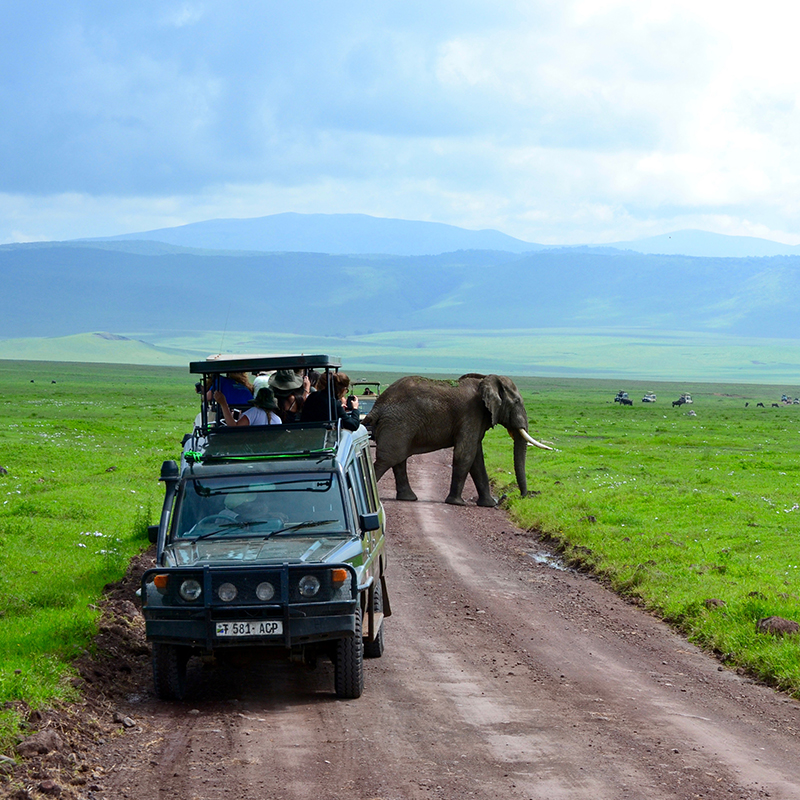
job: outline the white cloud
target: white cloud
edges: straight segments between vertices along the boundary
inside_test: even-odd
[[[161,24],[174,27],[179,28],[196,24],[201,20],[205,12],[204,4],[200,3],[185,2],[177,6],[167,9],[162,17]]]
[[[5,157],[0,165],[0,241],[98,235],[173,225],[214,216],[253,216],[284,211],[357,212],[495,228],[535,242],[607,241],[703,223],[723,232],[789,238],[797,236],[800,154],[794,6],[785,1],[753,5],[712,0],[573,0],[485,5],[476,2],[309,4],[194,2],[97,7],[77,0],[38,20],[11,14],[0,45],[0,101],[16,110],[0,131]]]

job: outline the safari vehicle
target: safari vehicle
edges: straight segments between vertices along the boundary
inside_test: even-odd
[[[651,392],[646,392],[642,399],[642,403],[653,403],[657,401],[657,397],[655,393]]]
[[[372,409],[381,391],[381,382],[373,381],[360,380],[351,383],[351,396],[357,397],[359,402],[358,409],[362,421]]]
[[[686,393],[682,393],[681,398],[683,402],[683,404],[692,404],[693,402],[691,395],[692,394]]]
[[[186,693],[188,661],[192,655],[223,657],[239,650],[258,657],[279,657],[313,666],[320,656],[333,660],[335,694],[341,698],[358,698],[364,689],[363,657],[380,657],[384,648],[383,619],[391,615],[385,581],[384,515],[369,454],[369,437],[363,425],[355,432],[342,429],[338,421],[276,425],[229,427],[212,422],[205,402],[193,432],[185,437],[182,463],[164,461],[160,475],[167,488],[159,524],[150,527],[150,538],[157,543],[156,567],[143,574],[141,594],[147,639],[152,643],[154,686],[161,699],[182,699]],[[220,374],[284,369],[338,371],[339,360],[321,356],[225,356],[189,364],[190,373],[201,375],[206,387]]]
[[[630,395],[625,391],[618,391],[614,399],[614,403],[620,403],[624,400],[628,400]]]

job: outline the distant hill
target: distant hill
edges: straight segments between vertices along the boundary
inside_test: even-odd
[[[259,218],[241,219],[215,219],[181,226],[103,238],[107,241],[148,240],[186,247],[220,250],[241,250],[271,252],[314,252],[338,255],[351,254],[432,255],[464,249],[501,250],[517,253],[542,249],[542,245],[525,242],[494,230],[470,230],[440,223],[382,218],[361,214],[311,214],[283,213]]]
[[[310,214],[284,213],[259,218],[210,220],[181,226],[88,240],[93,243],[137,242],[140,249],[144,241],[199,250],[269,252],[312,252],[336,255],[365,254],[415,256],[434,255],[461,250],[497,250],[515,253],[535,252],[547,249],[578,249],[601,253],[616,249],[646,254],[683,255],[702,257],[763,257],[783,255],[800,255],[800,247],[753,237],[731,236],[696,230],[683,230],[638,240],[615,242],[603,245],[549,246],[523,241],[494,230],[470,230],[440,223],[382,218],[361,214]]]
[[[648,254],[685,255],[703,257],[765,257],[783,255],[800,255],[800,246],[793,246],[755,237],[733,236],[697,230],[681,230],[670,233],[633,241],[612,243],[609,247]]]
[[[97,330],[130,335],[152,331],[236,330],[334,336],[429,329],[484,331],[543,328],[591,331],[608,326],[641,331],[693,331],[756,337],[800,338],[800,257],[744,258],[698,258],[576,248],[525,253],[468,250],[432,256],[353,256],[312,253],[213,253],[145,243],[91,243],[5,245],[0,248],[0,277],[3,287],[0,338],[63,336]]]

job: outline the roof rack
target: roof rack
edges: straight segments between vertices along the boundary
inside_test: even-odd
[[[280,355],[258,354],[218,354],[209,356],[203,361],[190,362],[189,369],[191,374],[214,375],[231,372],[246,372],[267,371],[281,369],[307,369],[324,370],[328,369],[337,370],[342,366],[339,358],[326,355]]]

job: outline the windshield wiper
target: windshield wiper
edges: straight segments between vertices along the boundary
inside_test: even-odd
[[[218,523],[215,529],[200,535],[196,537],[192,537],[191,541],[197,541],[211,537],[219,533],[224,532],[224,529],[233,528],[238,528],[242,529],[264,524],[279,522],[274,518],[261,520],[245,520],[235,521],[235,520]]]
[[[311,520],[286,526],[275,531],[268,533],[264,538],[269,538],[289,532],[291,532],[306,528],[310,528],[334,523],[338,521],[335,519],[331,519],[327,520]]]
[[[216,529],[195,537],[185,539],[195,542],[205,539],[224,532],[223,529],[230,528],[246,528],[275,521],[275,519],[269,519],[265,520],[231,521],[219,523]],[[273,531],[262,533],[265,539],[270,538],[273,536],[306,528],[310,528],[337,522],[336,518],[328,520],[311,520],[286,526]],[[250,534],[258,536],[262,534]]]

